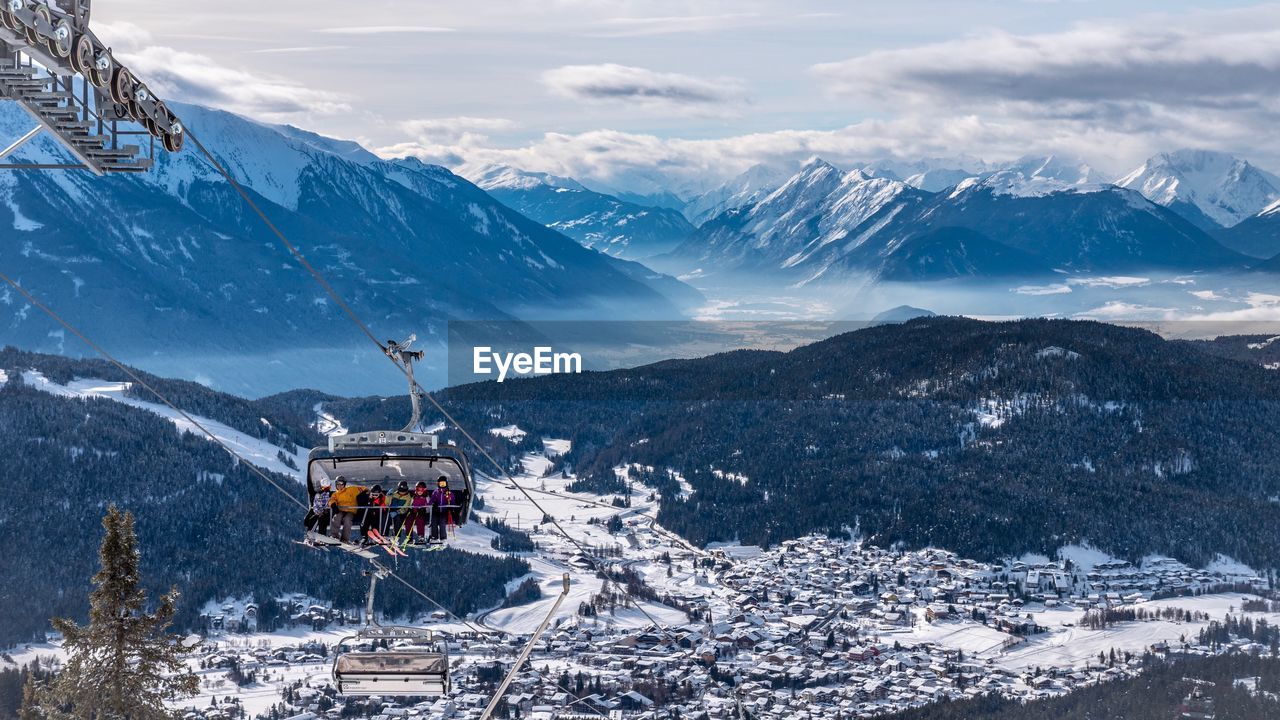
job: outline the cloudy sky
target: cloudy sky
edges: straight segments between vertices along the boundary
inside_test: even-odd
[[[785,163],[819,155],[837,164],[891,157],[971,156],[995,162],[1048,151],[1082,157],[1104,172],[1121,173],[1157,150],[1193,147],[1232,151],[1280,171],[1280,145],[1273,140],[1280,115],[1280,5],[1172,0],[876,0],[360,0],[98,0],[93,25],[151,85],[176,97],[359,141],[383,154],[410,155],[451,166],[505,163],[642,191],[653,177],[680,188],[730,176],[758,162]]]

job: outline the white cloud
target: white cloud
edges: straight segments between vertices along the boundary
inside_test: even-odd
[[[380,148],[385,156],[410,155],[449,166],[503,164],[617,186],[636,178],[660,175],[675,184],[715,185],[761,162],[789,166],[817,155],[842,167],[881,158],[911,159],[952,156],[962,151],[982,152],[990,160],[1004,160],[1041,152],[1091,155],[1095,143],[1115,145],[1125,140],[1124,135],[1099,132],[1073,142],[1073,136],[1061,122],[1044,121],[1037,126],[1043,137],[1031,137],[1033,130],[1017,123],[985,122],[973,115],[950,118],[925,119],[914,117],[864,121],[834,130],[786,130],[693,140],[611,130],[595,130],[576,134],[550,133],[520,147],[502,147],[491,144],[422,148],[411,142]]]
[[[458,117],[419,119],[402,122],[399,126],[420,142],[449,143],[457,142],[466,136],[486,138],[486,133],[517,128],[517,123],[511,119],[479,117],[460,116]]]
[[[151,46],[134,52],[120,54],[121,61],[162,98],[196,103],[220,108],[269,122],[301,121],[311,116],[348,112],[351,108],[344,98],[334,93],[312,89],[283,79],[262,76],[221,65],[209,57],[159,46]]]
[[[840,62],[817,65],[813,70],[831,82],[834,91],[861,99],[929,103],[1008,101],[1033,104],[1051,114],[1085,111],[1105,115],[1113,102],[1127,106],[1141,102],[1177,107],[1237,107],[1239,103],[1262,104],[1280,85],[1275,71],[1280,68],[1280,11],[1271,8],[1238,15],[1238,26],[1209,29],[1186,17],[1166,24],[1082,25],[1066,32],[1022,36],[1001,32],[906,49],[875,52]]]
[[[350,46],[340,45],[325,45],[323,46],[303,46],[285,47],[267,48],[249,51],[248,54],[298,54],[324,52],[331,52],[347,50],[351,49]]]
[[[92,27],[95,33],[103,42],[112,47],[117,51],[137,50],[152,44],[154,39],[149,31],[133,23],[125,21],[115,22],[95,22]]]
[[[1065,294],[1069,294],[1073,292],[1072,288],[1068,284],[1062,283],[1038,286],[1034,285],[1024,285],[1013,289],[1014,293],[1023,295],[1034,296],[1041,296]]]
[[[871,52],[839,62],[819,64],[812,68],[834,98],[872,104],[899,114],[974,113],[985,123],[1019,125],[1028,143],[1047,129],[1064,132],[1066,142],[1104,147],[1122,163],[1130,163],[1157,148],[1188,146],[1243,150],[1255,144],[1259,133],[1280,121],[1280,6],[1266,6],[1248,10],[1151,17],[1126,23],[1088,23],[1063,32],[1019,35],[999,31],[916,47]],[[1119,146],[1105,142],[1106,138],[1121,139]]]
[[[453,167],[465,164],[470,155],[477,152],[483,152],[489,141],[489,133],[517,128],[519,123],[505,118],[495,118],[460,116],[459,117],[416,119],[400,123],[400,128],[413,137],[411,141],[380,148],[376,152],[385,157],[413,156],[428,162]]]
[[[673,182],[715,184],[759,162],[785,164],[816,155],[842,166],[884,158],[911,160],[923,157],[969,155],[1000,163],[1027,155],[1058,154],[1085,158],[1104,175],[1121,175],[1156,152],[1189,146],[1239,154],[1265,167],[1280,167],[1280,148],[1264,142],[1280,119],[1280,5],[1239,10],[1151,16],[1126,21],[1080,24],[1061,32],[1020,35],[996,31],[943,42],[868,52],[846,60],[813,66],[809,77],[825,84],[827,111],[871,116],[838,129],[784,129],[693,140],[605,129],[570,134],[554,132],[512,148],[481,142],[407,142],[384,149],[453,165],[499,163],[610,184],[663,175]],[[563,66],[543,73],[543,82],[556,94],[586,103],[638,109],[650,114],[719,117],[741,115],[746,103],[741,83],[611,64]],[[723,22],[751,22],[750,11],[716,15],[603,18],[594,22],[620,29],[711,27],[713,18]]]
[[[605,64],[564,66],[544,72],[542,82],[557,95],[576,100],[592,102],[625,103],[629,106],[661,111],[697,114],[721,114],[742,102],[743,94],[740,81],[726,78],[706,80],[678,73],[664,73],[636,67],[609,63]]]

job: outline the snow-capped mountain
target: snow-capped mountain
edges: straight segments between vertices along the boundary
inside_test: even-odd
[[[609,195],[593,191],[574,180],[543,173],[528,172],[505,166],[490,166],[480,170],[472,178],[478,186],[506,205],[531,218],[577,240],[585,246],[616,257],[639,259],[669,251],[693,233],[694,228],[680,212],[668,208],[643,206],[623,201]]]
[[[917,160],[883,159],[870,163],[863,167],[863,172],[872,176],[882,176],[902,180],[910,186],[929,192],[937,192],[956,185],[969,178],[986,175],[993,171],[987,162],[971,157],[958,157],[956,158],[925,158]]]
[[[899,180],[868,177],[859,170],[845,172],[816,157],[808,162],[780,187],[755,204],[726,212],[703,225],[693,237],[674,251],[671,260],[695,267],[708,263],[718,269],[787,269],[800,265],[827,246],[845,239],[848,233],[902,193],[919,193]]]
[[[810,163],[775,192],[753,206],[724,214],[703,225],[693,237],[661,262],[668,271],[720,268],[759,272],[794,283],[833,281],[864,272],[883,280],[928,280],[956,277],[1028,276],[1062,271],[1106,271],[1148,269],[1196,269],[1246,266],[1247,259],[1229,250],[1173,212],[1147,200],[1134,191],[1094,182],[1095,173],[1086,164],[1054,158],[1028,158],[984,177],[973,177],[942,193],[928,193],[884,177],[872,178],[859,170],[843,173],[819,159]]]
[[[737,176],[692,200],[684,209],[685,216],[696,226],[725,212],[754,203],[768,195],[785,183],[794,172],[766,164],[757,164]]]
[[[379,333],[441,332],[446,319],[609,315],[678,316],[674,303],[655,287],[675,282],[596,253],[506,207],[461,177],[415,160],[382,161],[356,145],[289,128],[264,125],[227,113],[184,104],[176,109],[188,128],[248,187],[267,216],[289,235]],[[230,354],[253,348],[351,347],[357,340],[340,312],[189,142],[177,156],[159,152],[155,169],[146,174],[98,178],[86,173],[7,172],[0,175],[0,227],[7,227],[0,257],[6,271],[117,351],[182,347]],[[61,339],[43,318],[7,293],[1,295],[5,343],[60,350]],[[18,137],[31,123],[16,105],[0,102],[0,137]],[[23,147],[18,156],[29,161],[59,161],[63,151],[43,137]]]
[[[961,190],[973,187],[988,187],[995,194],[1021,197],[1042,196],[1069,190],[1096,190],[1101,188],[1100,178],[1087,163],[1080,160],[1051,155],[1047,156],[1027,156],[1005,165],[993,172],[973,177],[957,184],[956,189]]]
[[[1117,185],[1139,191],[1154,202],[1174,210],[1204,229],[1212,231],[1220,227],[1231,227],[1252,216],[1280,198],[1280,179],[1243,160],[1224,153],[1186,149],[1155,155],[1140,166],[1116,181]]]

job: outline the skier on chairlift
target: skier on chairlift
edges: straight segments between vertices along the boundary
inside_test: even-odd
[[[313,497],[311,506],[304,521],[304,525],[307,531],[314,531],[322,535],[327,535],[330,522],[331,510],[329,505],[332,494],[329,483],[325,482]]]
[[[366,492],[360,492],[358,503],[362,510],[362,517],[360,527],[360,531],[362,542],[369,545],[370,541],[369,534],[371,528],[381,535],[385,529],[388,501],[381,484],[376,484]],[[385,477],[384,481],[390,484],[390,477]]]
[[[348,486],[346,478],[340,475],[335,480],[335,489],[330,499],[330,504],[333,510],[332,524],[334,537],[344,542],[349,542],[350,531],[353,525],[358,508],[361,489],[357,486]]]
[[[411,542],[417,546],[425,543],[425,532],[431,499],[425,481],[419,481],[416,485],[410,503],[410,510],[405,522],[405,532],[407,536],[416,532],[417,537]]]
[[[387,531],[383,534],[394,535],[399,535],[411,511],[413,496],[406,481],[400,481],[393,493],[388,496],[390,515],[387,525]]]
[[[431,511],[431,541],[441,543],[446,542],[446,522],[450,527],[453,523],[452,517],[455,506],[453,493],[449,488],[447,477],[442,475],[437,480],[437,489],[432,492],[430,499]]]

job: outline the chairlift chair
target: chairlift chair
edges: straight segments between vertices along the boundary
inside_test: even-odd
[[[379,641],[405,641],[409,643],[390,650],[364,649],[348,650],[337,655],[332,668],[332,680],[339,693],[348,696],[443,696],[451,692],[450,664],[447,645],[428,629],[399,626],[383,627],[377,623],[373,610],[373,601],[378,580],[390,574],[386,569],[374,562],[374,569],[370,574],[370,587],[366,601],[365,626],[354,635],[344,638],[337,648],[361,642],[375,644]]]
[[[413,363],[422,359],[424,352],[408,350],[415,336],[403,342],[388,341],[385,352],[407,373],[413,416],[403,430],[374,430],[330,436],[327,447],[317,447],[310,451],[307,464],[307,486],[310,499],[326,485],[332,488],[338,476],[342,476],[348,484],[368,488],[376,484],[390,483],[390,487],[382,487],[389,495],[402,480],[413,490],[418,482],[425,482],[430,491],[436,489],[439,477],[445,477],[454,497],[454,505],[446,508],[454,525],[461,526],[468,521],[474,492],[469,462],[465,453],[454,444],[441,444],[435,434],[415,432],[421,419],[420,390],[414,379]]]

